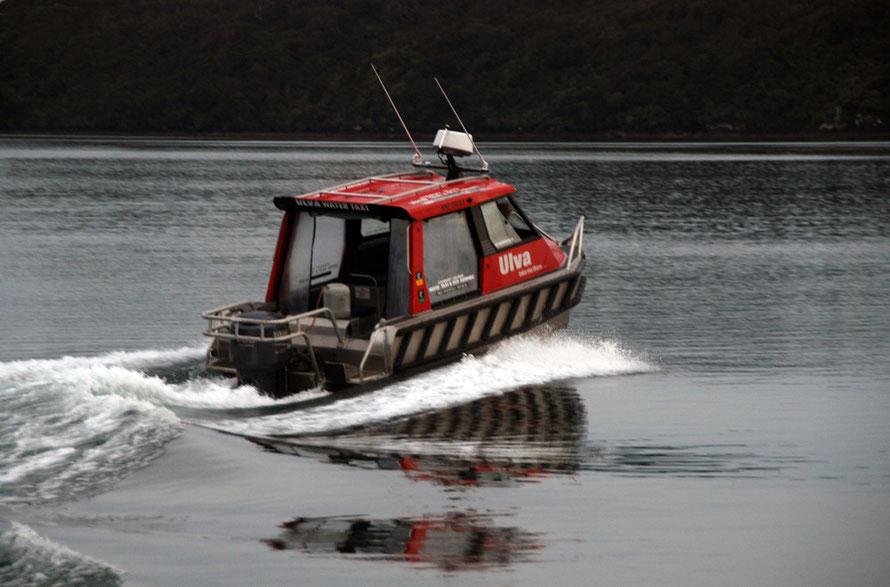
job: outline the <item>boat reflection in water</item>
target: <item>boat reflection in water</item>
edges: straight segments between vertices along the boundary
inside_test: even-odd
[[[577,392],[571,387],[551,385],[526,387],[454,407],[423,413],[372,427],[364,427],[322,437],[251,439],[266,447],[283,452],[354,466],[400,470],[413,479],[456,488],[512,485],[536,480],[547,474],[575,472],[580,466],[580,448],[584,433],[585,413]],[[536,535],[521,528],[496,524],[496,515],[472,512],[458,512],[410,518],[372,519],[357,516],[299,517],[282,524],[279,536],[262,541],[274,550],[294,550],[315,555],[341,555],[426,564],[451,571],[503,566],[529,560],[532,553],[544,547]]]
[[[572,473],[580,468],[585,422],[585,411],[576,390],[568,386],[547,385],[525,387],[450,408],[422,413],[371,427],[352,429],[333,435],[302,437],[266,437],[250,439],[269,449],[302,456],[312,456],[331,462],[363,467],[400,470],[413,479],[459,487],[486,485],[500,486],[532,481],[550,473]]]
[[[453,513],[415,518],[371,519],[343,516],[307,518],[298,518],[281,524],[282,532],[275,538],[263,540],[270,548],[277,550],[294,550],[315,555],[345,555],[377,560],[404,561],[430,565],[452,571],[501,566],[528,560],[531,553],[541,548],[534,534],[517,528],[492,525],[492,516],[472,513]]]
[[[415,480],[446,486],[451,490],[485,486],[507,486],[536,481],[553,474],[573,474],[580,471],[639,476],[756,477],[771,476],[805,462],[802,456],[790,454],[758,454],[743,444],[672,445],[643,439],[621,442],[592,442],[587,437],[587,419],[583,403],[576,390],[566,384],[548,384],[521,388],[453,407],[421,413],[378,425],[353,428],[321,436],[246,437],[261,446],[284,453],[315,457],[327,462],[370,468],[397,470]]]
[[[398,470],[415,480],[435,483],[452,491],[484,486],[511,486],[537,481],[546,476],[591,471],[634,476],[768,476],[797,462],[795,457],[761,457],[740,446],[669,446],[646,443],[620,446],[592,445],[586,439],[586,414],[576,389],[554,384],[521,388],[447,409],[426,412],[371,427],[361,427],[323,436],[250,438],[254,442],[274,450],[350,466]],[[408,518],[371,519],[359,516],[299,517],[282,524],[279,536],[262,541],[275,550],[294,550],[315,555],[355,556],[373,559],[424,563],[449,570],[465,570],[507,565],[530,560],[532,553],[545,547],[542,537],[521,528],[496,524],[495,518],[505,515],[469,511]]]

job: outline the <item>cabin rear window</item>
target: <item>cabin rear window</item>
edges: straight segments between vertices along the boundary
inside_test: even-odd
[[[311,274],[311,286],[329,282],[338,278],[345,248],[345,220],[338,218],[321,216],[316,218],[314,240],[312,247]]]
[[[465,212],[460,211],[423,221],[423,235],[424,269],[430,300],[435,305],[478,290],[478,281],[477,277],[478,261],[476,252]]]
[[[343,219],[328,217],[315,217],[306,212],[301,212],[295,220],[287,258],[279,288],[279,302],[281,310],[287,312],[302,312],[309,309],[309,289],[337,279],[342,265],[345,246],[345,223]]]
[[[497,250],[501,250],[511,247],[537,235],[507,197],[503,197],[496,200],[484,203],[480,207],[489,238]]]

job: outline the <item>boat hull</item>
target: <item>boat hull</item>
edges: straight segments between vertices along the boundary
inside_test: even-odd
[[[544,280],[540,284],[525,283],[494,295],[490,295],[465,305],[460,305],[413,320],[400,327],[395,336],[392,368],[394,372],[428,367],[470,353],[478,353],[508,337],[545,329],[555,330],[567,327],[571,309],[579,302],[586,281],[582,275],[564,275],[562,279]]]
[[[379,336],[349,338],[349,327],[340,321],[314,316],[305,336],[291,336],[287,342],[244,340],[212,328],[204,333],[215,337],[208,350],[207,368],[236,375],[241,382],[255,385],[264,394],[281,397],[319,386],[334,390],[381,381],[393,375],[406,375],[447,363],[468,354],[483,352],[491,346],[509,337],[546,330],[555,330],[567,327],[571,310],[581,300],[586,280],[581,274],[583,261],[570,269],[562,269],[489,294],[458,302],[442,308],[390,321],[383,325]],[[246,368],[231,361],[231,348],[242,348],[245,344],[266,345],[303,359],[286,361],[258,375],[254,367]],[[303,327],[298,320],[290,325],[291,330]],[[306,357],[311,355],[314,368],[308,368]],[[338,329],[345,336],[337,336]],[[204,316],[212,320],[213,314]]]

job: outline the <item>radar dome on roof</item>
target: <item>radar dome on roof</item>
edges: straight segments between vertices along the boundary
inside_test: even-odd
[[[434,147],[438,153],[462,157],[468,156],[473,154],[474,150],[473,146],[472,135],[464,132],[459,132],[446,129],[440,129],[437,133],[433,142]]]

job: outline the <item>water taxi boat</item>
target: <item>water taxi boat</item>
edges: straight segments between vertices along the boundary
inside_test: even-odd
[[[469,133],[440,129],[433,143],[442,165],[433,165],[415,156],[419,171],[374,176],[297,196],[274,197],[274,205],[284,212],[265,300],[240,302],[202,313],[209,325],[204,334],[212,339],[206,355],[206,369],[236,376],[240,382],[256,386],[264,394],[280,397],[319,386],[335,389],[377,381],[393,375],[426,368],[482,350],[508,337],[539,330],[564,328],[584,289],[583,216],[570,236],[559,243],[536,226],[521,209],[515,197],[515,188],[455,162],[477,151]],[[434,170],[447,169],[447,177]]]

